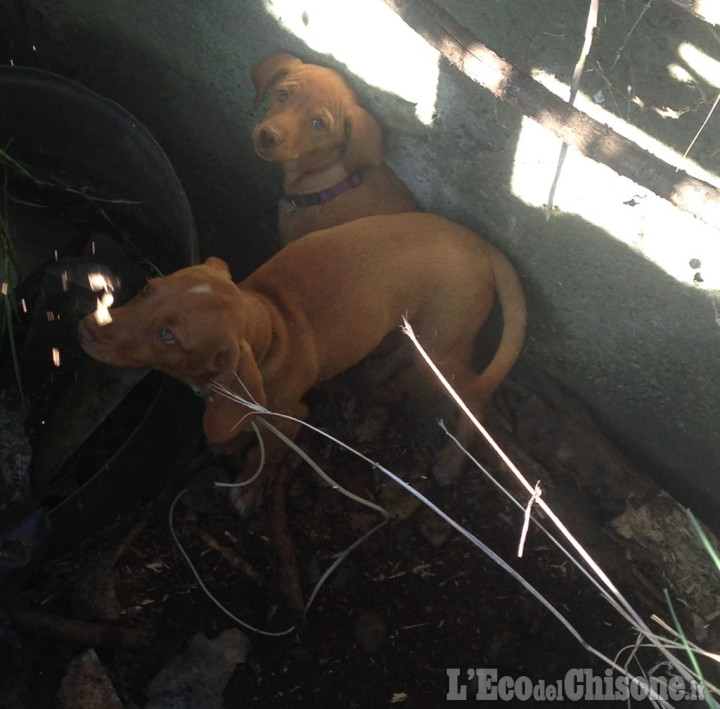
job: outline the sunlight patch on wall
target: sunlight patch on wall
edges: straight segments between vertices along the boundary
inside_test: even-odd
[[[668,64],[668,72],[672,78],[681,83],[690,84],[694,84],[695,80],[691,73],[684,67],[676,63]]]
[[[595,120],[635,143],[645,150],[655,155],[663,161],[713,185],[720,187],[720,176],[705,169],[691,159],[683,158],[680,153],[633,125],[607,110],[584,93],[580,92],[576,96],[575,107]],[[542,70],[533,72],[534,78],[554,94],[566,100],[569,95],[569,87],[561,82],[554,76]]]
[[[679,281],[712,290],[720,290],[720,234],[714,229],[676,208],[672,204],[603,165],[593,161],[571,148],[567,154],[555,197],[555,207],[559,213],[573,213],[600,227],[649,259]],[[529,205],[544,208],[547,203],[562,143],[560,139],[528,118],[524,118],[516,149],[511,185],[512,192]],[[660,142],[597,105],[588,96],[578,93],[576,107],[666,161],[711,184],[720,185],[719,178]],[[570,88],[546,74],[537,71],[535,78],[559,96],[567,98]]]
[[[414,104],[417,118],[427,126],[432,123],[436,100],[439,71],[438,64],[439,54],[413,31],[381,0],[362,0],[358,2],[341,2],[337,0],[265,0],[267,10],[282,25],[316,51],[331,55],[364,81]]]
[[[571,148],[567,154],[555,197],[555,218],[562,214],[575,214],[604,230],[653,262],[678,281],[709,290],[720,290],[720,233],[676,208],[672,204],[626,178],[622,177],[606,166],[593,161]],[[511,183],[512,192],[530,206],[544,208],[554,176],[561,142],[557,137],[531,119],[524,117],[517,147]],[[584,238],[579,230],[578,239]]]
[[[704,53],[704,52],[690,43],[685,42],[680,44],[678,51],[680,57],[690,69],[695,74],[711,85],[720,88],[720,62]]]

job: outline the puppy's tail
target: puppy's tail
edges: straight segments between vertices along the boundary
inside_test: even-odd
[[[503,253],[491,246],[490,257],[493,269],[497,294],[503,317],[503,328],[500,342],[493,358],[480,377],[478,393],[483,405],[487,404],[491,396],[509,372],[522,351],[525,337],[527,316],[526,303],[522,287],[515,269]]]

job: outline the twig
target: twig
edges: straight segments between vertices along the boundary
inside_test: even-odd
[[[87,646],[132,650],[147,647],[151,644],[154,638],[154,633],[146,629],[125,627],[103,623],[90,622],[71,618],[63,617],[40,611],[30,609],[17,605],[11,609],[11,616],[15,622],[27,629],[39,634]]]
[[[583,560],[592,570],[622,606],[637,628],[652,642],[653,646],[673,664],[679,664],[679,660],[672,655],[661,643],[607,575],[541,497],[535,501]],[[418,352],[450,396],[471,421],[478,431],[520,483],[532,496],[534,489],[516,466],[467,406],[440,371],[420,344],[407,320],[404,318],[403,332],[408,336]],[[588,650],[616,669],[624,670],[579,638],[576,630],[550,605],[551,612],[563,622]],[[528,589],[538,598],[538,593],[532,587]],[[539,599],[547,606],[547,602],[541,595]],[[520,577],[527,589],[529,584]],[[456,522],[450,523],[457,528]]]
[[[271,588],[270,582],[248,562],[244,559],[234,550],[226,545],[222,544],[205,529],[196,522],[192,523],[186,522],[189,533],[197,535],[206,546],[220,554],[227,563],[244,574],[257,585],[263,588]]]
[[[706,125],[716,108],[720,99],[720,94],[719,92],[713,104],[699,129],[693,138],[685,152],[683,154],[683,158],[686,158],[701,133],[704,129]]]
[[[580,55],[574,69],[568,102],[570,106],[574,105],[575,100],[580,84],[586,59],[592,45],[593,36],[597,26],[599,0],[590,0],[584,40]],[[545,212],[547,220],[551,217],[557,187],[568,148],[567,142],[562,143],[553,181],[551,187]]]
[[[305,616],[303,594],[297,562],[297,556],[291,533],[288,527],[286,508],[286,497],[287,489],[293,470],[289,465],[282,465],[274,477],[271,488],[271,498],[272,502],[270,511],[271,543],[277,555],[280,574],[280,583],[283,593],[289,604],[289,608],[298,622],[302,622]]]
[[[539,480],[536,484],[534,492],[527,504],[525,509],[524,520],[517,554],[518,558],[523,558],[524,547],[529,527],[533,506],[542,493],[542,492]]]
[[[613,62],[608,69],[610,71],[614,69],[622,54],[631,36],[642,19],[644,15],[649,9],[652,3],[652,0],[646,0],[641,11],[626,36],[617,52]]]
[[[388,469],[330,434],[306,422],[291,416],[268,410],[254,402],[242,399],[235,392],[217,385],[214,389],[217,393],[227,396],[255,413],[295,421],[338,445],[373,466],[401,487],[412,494],[475,546],[515,580],[558,620],[583,648],[617,671],[627,677],[629,681],[643,689],[651,700],[657,701],[660,706],[665,707],[671,706],[659,696],[655,690],[644,678],[633,676],[596,648],[588,643],[570,621],[526,579],[490,548],[421,493]],[[645,628],[644,632],[658,649],[673,662],[678,662],[669,652],[660,645],[658,640],[642,622],[631,608],[624,616],[629,616],[634,623]],[[420,352],[443,382],[451,395],[467,413],[467,408],[439,372],[416,340],[414,341]],[[295,446],[297,452],[319,472],[319,467],[302,450]],[[345,556],[375,530],[374,528],[351,546],[341,558]],[[326,572],[316,586],[316,590],[336,565],[334,563]],[[572,541],[579,545],[563,526],[564,534]],[[263,418],[258,419],[267,428],[274,428]],[[288,443],[288,441],[276,428],[275,433]],[[494,447],[509,461],[496,443]],[[534,490],[517,472],[531,492]],[[625,604],[629,606],[615,588],[615,592]],[[556,516],[552,515],[556,524],[560,523]],[[612,604],[617,607],[613,598],[609,597]],[[586,559],[588,554],[580,547]],[[548,508],[543,502],[543,509]],[[350,495],[345,490],[343,494]]]

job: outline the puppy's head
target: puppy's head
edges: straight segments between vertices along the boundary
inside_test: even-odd
[[[379,164],[382,160],[381,132],[378,124],[370,114],[358,105],[354,93],[338,73],[328,68],[305,63],[290,54],[275,54],[255,66],[250,73],[256,90],[255,107],[268,98],[268,106],[263,118],[253,131],[253,143],[257,154],[265,160],[284,163],[303,163],[306,171],[323,169],[340,161],[349,173],[365,166]]]
[[[83,349],[95,359],[121,367],[148,367],[162,370],[176,378],[205,391],[211,378],[226,383],[230,381],[241,357],[244,314],[236,286],[232,282],[227,265],[219,259],[211,258],[201,265],[184,269],[165,277],[152,279],[139,294],[124,306],[109,310],[110,321],[102,325],[96,312],[84,318],[78,326],[79,341]]]

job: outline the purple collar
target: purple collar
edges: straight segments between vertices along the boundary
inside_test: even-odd
[[[362,182],[362,171],[357,171],[334,185],[319,192],[307,194],[289,195],[284,198],[289,204],[291,214],[296,208],[313,206],[325,203],[333,199],[349,189],[359,186]]]

